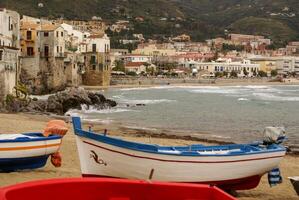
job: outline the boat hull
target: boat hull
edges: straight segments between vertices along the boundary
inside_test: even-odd
[[[11,140],[9,141],[1,140],[0,145],[0,172],[10,172],[29,169],[34,169],[43,167],[46,163],[49,156],[59,150],[61,143],[61,137],[55,136],[47,138],[40,138],[31,140],[29,139],[24,139],[21,141],[16,140],[16,141]]]
[[[235,198],[227,194],[214,186],[190,184],[172,183],[152,182],[133,180],[107,179],[95,178],[97,179],[89,178],[73,178],[69,179],[58,179],[30,182],[2,188],[0,188],[0,200],[41,200],[39,199],[48,200],[82,199],[87,200],[128,200],[132,199],[137,200],[146,200],[155,199],[160,200],[164,199],[181,200],[191,199],[196,200],[236,200]]]
[[[82,176],[96,176],[113,177],[131,179],[162,181],[175,182],[198,183],[203,183],[214,184],[224,189],[229,189],[242,190],[255,188],[259,183],[261,176],[277,166],[285,154],[283,151],[237,156],[184,156],[157,154],[145,152],[137,151],[112,145],[84,137],[76,136],[77,143],[81,166]]]
[[[45,156],[30,157],[22,158],[4,159],[0,159],[0,172],[11,172],[29,169],[35,169],[40,168],[46,165],[47,160],[49,156],[50,155],[43,155]]]

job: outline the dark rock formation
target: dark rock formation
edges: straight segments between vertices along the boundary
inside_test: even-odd
[[[18,112],[20,111],[27,112],[45,112],[54,113],[60,115],[62,115],[71,109],[81,109],[81,105],[85,104],[88,106],[92,105],[99,109],[104,109],[114,107],[118,104],[115,101],[105,98],[103,94],[91,92],[80,88],[71,88],[66,90],[52,95],[46,100],[38,100],[36,99],[29,101],[27,105],[19,106],[19,103],[16,107],[15,103],[12,103],[13,107],[14,108],[10,110]]]

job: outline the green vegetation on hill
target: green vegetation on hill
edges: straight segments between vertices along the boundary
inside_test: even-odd
[[[297,33],[288,26],[280,21],[274,19],[270,19],[251,17],[247,17],[237,21],[231,25],[231,31],[237,33],[250,34],[254,34],[263,35],[273,40],[276,44],[281,45],[283,45],[289,40],[297,39],[296,38]]]
[[[134,33],[143,33],[147,37],[152,37],[163,38],[184,33],[190,34],[193,40],[200,41],[217,36],[224,36],[224,30],[252,34],[259,34],[268,36],[275,40],[278,45],[290,40],[299,38],[299,0],[87,0],[53,0],[49,1],[43,0],[0,0],[0,7],[5,7],[16,10],[22,14],[55,18],[62,17],[70,19],[89,19],[93,16],[99,16],[109,23],[122,19],[130,20],[134,28]],[[133,20],[140,15],[145,19],[143,22]],[[38,2],[44,3],[44,8],[38,8]]]

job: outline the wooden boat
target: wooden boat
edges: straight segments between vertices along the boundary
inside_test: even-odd
[[[60,167],[61,163],[61,158],[58,152],[62,141],[62,137],[65,135],[68,130],[64,121],[58,120],[52,120],[48,122],[46,127],[43,133],[35,133],[13,134],[0,134],[0,172],[9,172],[22,170],[29,169],[34,169],[42,167],[46,164],[48,158],[51,154],[51,160],[52,164],[56,167]]]
[[[58,179],[38,181],[20,184],[0,189],[0,200],[41,200],[39,199],[48,200],[64,200],[68,199],[85,200],[153,200],[151,199],[160,200],[164,199],[179,200],[185,200],[189,199],[196,200],[236,200],[236,199],[214,186],[189,184],[175,183],[149,182],[145,181],[129,180],[90,178],[73,178],[71,179]]]
[[[298,196],[299,196],[299,176],[294,176],[296,177],[289,177],[290,180]]]
[[[42,133],[27,133],[23,134],[0,134],[0,172],[9,172],[27,169],[33,169],[43,167],[46,163],[49,156],[54,153],[58,151],[61,144],[62,137],[58,135],[51,135],[48,137],[44,137]]]
[[[224,189],[242,190],[255,188],[259,183],[261,176],[277,166],[287,151],[284,147],[276,144],[267,145],[255,144],[225,145],[221,146],[205,146],[201,145],[179,146],[164,146],[145,144],[127,141],[114,137],[107,136],[106,134],[97,134],[91,131],[86,131],[82,130],[80,118],[74,116],[73,123],[79,155],[82,175],[85,177],[92,177],[96,176],[103,177],[111,177],[146,180],[149,179],[159,181],[197,183],[214,184]]]

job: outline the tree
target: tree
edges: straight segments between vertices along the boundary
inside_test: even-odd
[[[223,74],[224,77],[228,77],[228,72],[226,71],[224,71]]]
[[[122,60],[116,60],[115,63],[115,67],[111,70],[116,71],[120,71],[125,72],[125,68],[124,63]]]
[[[253,72],[253,76],[256,77],[257,75],[257,73],[255,69]]]
[[[137,76],[137,73],[133,71],[130,71],[126,73],[127,75],[132,76]]]
[[[223,75],[224,74],[220,72],[216,72],[215,75],[215,77],[222,77]]]
[[[271,75],[272,77],[276,77],[278,74],[277,70],[271,70]]]
[[[238,76],[237,72],[233,70],[232,72],[231,70],[230,77],[234,77],[233,78],[235,77],[236,79]]]
[[[267,73],[263,71],[258,71],[258,75],[261,77],[267,77]]]
[[[246,69],[247,68],[243,68],[243,73],[246,77],[248,74],[248,73]]]
[[[298,76],[296,75],[298,74],[294,71],[295,72],[291,72],[290,75],[294,77]]]

